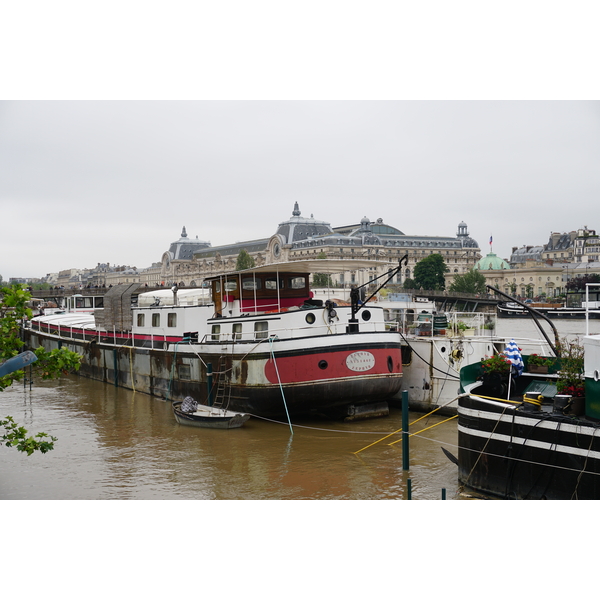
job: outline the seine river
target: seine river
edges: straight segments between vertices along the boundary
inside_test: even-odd
[[[410,471],[402,470],[401,443],[391,444],[400,437],[396,434],[366,449],[364,448],[401,428],[401,411],[393,407],[389,417],[351,423],[311,419],[289,424],[251,418],[240,430],[215,430],[186,427],[175,423],[169,402],[73,375],[49,382],[35,380],[31,388],[20,383],[0,393],[0,416],[10,415],[31,434],[42,431],[58,437],[54,450],[44,455],[36,453],[28,457],[12,448],[0,447],[0,499],[93,500],[171,500],[182,499],[255,500],[280,499],[309,500],[406,500],[410,478],[413,500],[440,500],[443,493],[448,500],[465,498],[459,493],[456,466],[447,459],[441,447],[457,455],[456,419],[431,427],[448,418],[432,414],[411,427],[411,433],[423,431],[410,438]],[[498,320],[498,333],[506,336],[538,338],[539,334],[528,320]],[[561,335],[577,336],[586,333],[584,321],[555,321]],[[423,415],[410,413],[411,423]],[[591,321],[590,333],[600,329]]]

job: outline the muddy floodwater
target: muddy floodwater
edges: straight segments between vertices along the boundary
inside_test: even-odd
[[[411,479],[412,499],[440,499],[443,487],[449,500],[457,493],[457,469],[441,451],[442,446],[454,454],[457,437],[455,419],[410,438],[410,470],[403,472],[401,443],[389,445],[400,438],[397,434],[357,454],[362,449],[401,428],[401,409],[392,409],[389,417],[351,423],[316,419],[295,420],[292,425],[252,418],[242,428],[231,430],[200,429],[177,424],[172,414],[170,404],[162,400],[77,376],[68,376],[52,382],[34,381],[32,388],[18,384],[0,394],[0,415],[10,415],[31,434],[45,432],[59,438],[52,452],[27,456],[11,448],[0,447],[0,498],[5,499],[303,499],[404,499],[407,492],[407,479]],[[447,418],[431,415],[411,428],[411,432],[430,427]],[[423,415],[411,412],[411,422]]]
[[[0,417],[11,416],[31,433],[44,432],[58,437],[54,450],[44,455],[37,453],[28,457],[12,448],[0,447],[0,499],[145,499],[294,500],[406,499],[409,478],[413,500],[461,499],[456,468],[442,450],[458,455],[456,419],[444,422],[447,416],[430,415],[411,426],[409,471],[402,469],[402,450],[397,431],[401,429],[401,409],[392,407],[390,417],[348,423],[319,419],[297,419],[291,424],[251,418],[241,429],[226,430],[199,429],[176,424],[169,402],[74,375],[53,381],[34,380],[32,387],[18,383],[0,394]],[[498,320],[498,332],[502,335],[540,338],[533,324],[519,319]],[[556,321],[560,335],[578,336],[586,333],[584,321]],[[411,424],[424,415],[410,412]],[[591,333],[600,328],[600,322],[591,323]],[[394,435],[366,449],[389,433]]]

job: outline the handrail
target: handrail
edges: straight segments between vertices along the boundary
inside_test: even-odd
[[[560,358],[560,343],[558,333],[556,327],[547,316],[526,304],[516,299],[494,287],[490,285],[486,285],[487,288],[492,290],[498,294],[518,304],[527,310],[531,315],[538,328],[546,340],[553,351],[556,357]],[[553,345],[537,319],[538,316],[546,320],[553,330],[555,339],[555,345]]]

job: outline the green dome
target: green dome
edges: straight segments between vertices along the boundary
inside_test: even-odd
[[[486,256],[482,258],[475,264],[474,268],[480,270],[497,270],[510,269],[509,263],[503,259],[499,258],[495,253],[490,252]]]

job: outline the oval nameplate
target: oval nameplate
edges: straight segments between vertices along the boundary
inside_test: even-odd
[[[360,372],[371,370],[375,365],[375,357],[370,352],[362,351],[351,353],[346,359],[346,365],[351,371]]]

